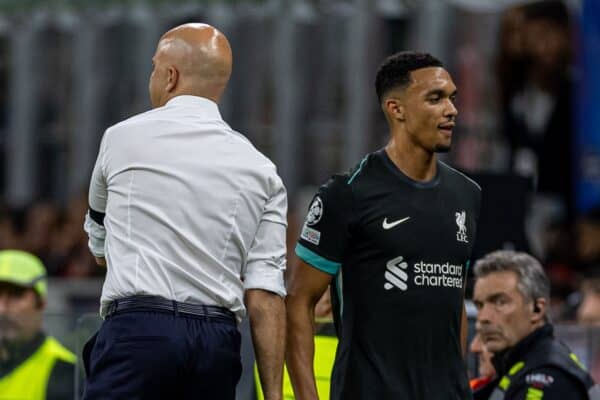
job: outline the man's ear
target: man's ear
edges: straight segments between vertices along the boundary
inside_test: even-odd
[[[383,100],[383,106],[384,110],[392,119],[396,120],[405,121],[405,113],[404,106],[398,99],[394,98],[387,98]]]
[[[538,298],[533,301],[532,311],[533,313],[532,319],[532,323],[536,323],[544,319],[547,312],[547,304],[546,299],[542,298]]]
[[[178,70],[172,65],[167,68],[167,84],[165,88],[166,92],[171,92],[176,88],[178,81],[179,78],[179,74]]]

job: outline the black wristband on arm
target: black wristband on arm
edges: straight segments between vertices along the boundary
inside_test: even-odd
[[[103,213],[96,211],[91,208],[89,208],[89,215],[92,220],[98,224],[102,226],[104,226],[104,223],[105,213]]]

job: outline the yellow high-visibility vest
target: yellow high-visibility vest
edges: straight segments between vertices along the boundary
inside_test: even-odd
[[[320,399],[329,399],[330,395],[330,385],[332,368],[335,360],[335,356],[338,340],[336,337],[326,336],[315,336],[314,340],[315,344],[314,359],[314,368],[317,390]],[[283,392],[285,400],[291,400],[295,399],[292,385],[286,368],[284,366],[283,383]],[[257,396],[257,400],[264,400],[264,396],[260,384],[257,371],[255,366],[255,377]]]
[[[45,400],[48,381],[56,361],[59,360],[73,364],[76,362],[76,356],[59,343],[57,340],[51,337],[47,337],[40,347],[27,359],[10,373],[0,379],[0,400]]]

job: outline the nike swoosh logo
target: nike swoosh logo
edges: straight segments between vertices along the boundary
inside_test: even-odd
[[[388,223],[387,220],[387,216],[384,220],[382,225],[383,229],[387,230],[392,228],[400,224],[409,220],[410,218],[411,217],[406,217],[402,219],[392,222]]]

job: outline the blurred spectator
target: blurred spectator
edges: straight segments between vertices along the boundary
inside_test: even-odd
[[[471,379],[470,384],[471,388],[474,393],[474,400],[483,399],[487,399],[493,390],[494,386],[490,385],[496,374],[494,367],[491,361],[492,355],[487,349],[480,337],[479,333],[476,333],[472,340],[469,348],[472,353],[477,357],[478,377]]]
[[[577,222],[577,257],[580,269],[585,270],[600,265],[600,205],[593,208]]]
[[[592,274],[600,265],[600,206],[597,206],[580,218],[574,226],[566,221],[552,224],[543,233],[546,250],[545,269],[550,279],[552,291],[551,304],[551,313],[554,319],[561,321],[572,321],[576,318],[575,312],[581,300],[578,291],[580,286],[581,274]]]
[[[544,266],[551,283],[551,308],[550,312],[553,318],[560,320],[563,316],[565,302],[569,295],[576,291],[579,285],[579,277],[575,270],[576,262],[575,239],[572,224],[565,221],[550,223],[543,233],[543,237],[544,247],[546,250]]]
[[[506,11],[502,17],[499,36],[499,48],[496,69],[498,77],[498,87],[501,105],[504,111],[509,107],[511,100],[515,93],[522,89],[525,78],[524,36],[525,18],[524,6],[514,6]]]
[[[571,107],[572,103],[572,92],[569,68],[571,63],[570,26],[567,8],[560,0],[534,2],[508,10],[502,24],[498,65],[498,81],[500,85],[500,101],[503,123],[503,129],[511,148],[512,167],[515,172],[525,175],[537,177],[537,190],[555,204],[554,210],[558,215],[572,212],[572,166],[571,151],[573,136]]]
[[[18,247],[18,240],[15,229],[13,215],[6,210],[2,210],[0,213],[0,249],[10,248],[14,248]]]
[[[28,211],[25,217],[25,229],[23,241],[23,245],[24,249],[36,255],[45,261],[50,251],[50,242],[53,228],[57,224],[59,212],[56,206],[50,203],[41,202],[33,205]]]
[[[577,311],[577,320],[579,324],[588,325],[600,326],[600,265],[595,268],[588,271],[582,282],[581,291],[581,303]],[[596,352],[595,354],[590,354],[590,374],[598,381],[600,378],[600,353]]]
[[[11,250],[0,251],[0,398],[38,400],[49,399],[72,399],[74,395],[74,366],[76,359],[75,355],[65,348],[54,338],[46,335],[42,330],[42,320],[46,303],[47,289],[45,268],[38,258],[26,252]]]
[[[547,238],[550,238],[548,247],[549,251],[547,255],[545,268],[550,279],[552,287],[552,316],[559,321],[574,321],[577,317],[577,310],[581,303],[583,296],[581,289],[581,278],[582,274],[587,276],[587,282],[600,266],[600,207],[595,207],[577,221],[571,228],[565,223],[550,226],[546,233]]]
[[[45,202],[36,203],[22,210],[0,211],[0,249],[17,249],[27,251],[39,257],[46,266],[50,276],[74,277],[90,277],[102,275],[106,270],[97,267],[87,248],[87,237],[81,228],[87,205],[87,196],[84,194],[72,199],[63,210],[53,204]]]
[[[584,324],[588,324],[600,325],[600,266],[594,273],[583,279],[582,286],[582,300],[577,312],[577,322]]]
[[[88,238],[82,228],[88,207],[87,194],[83,194],[72,199],[67,206],[62,223],[58,228],[57,239],[53,244],[56,246],[54,253],[66,257],[61,267],[60,274],[67,277],[81,277],[98,276],[104,273],[105,269],[97,266],[87,247]]]

